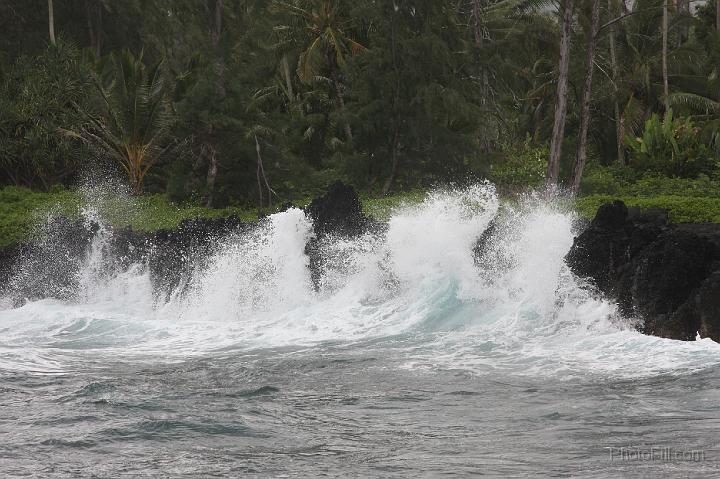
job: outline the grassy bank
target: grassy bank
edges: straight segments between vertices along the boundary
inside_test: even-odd
[[[129,226],[136,230],[149,231],[177,226],[182,220],[197,217],[221,217],[235,214],[247,221],[257,219],[257,211],[237,208],[210,209],[194,205],[176,205],[168,201],[164,196],[158,195],[135,197],[125,197],[114,195],[100,196],[94,203],[101,212],[103,217],[114,226],[119,227]],[[74,190],[59,190],[48,193],[38,192],[16,187],[7,187],[0,190],[0,246],[22,241],[31,236],[37,225],[50,213],[62,214],[71,218],[78,218],[85,203],[85,192]]]
[[[129,226],[136,230],[149,231],[177,226],[182,220],[199,217],[222,217],[235,214],[246,221],[255,221],[258,217],[258,208],[234,208],[210,209],[195,205],[175,205],[161,195],[126,197],[73,190],[60,190],[44,193],[16,187],[6,187],[0,190],[0,247],[22,241],[31,236],[38,223],[50,213],[61,213],[71,218],[78,218],[85,204],[84,197],[89,195],[106,220],[116,227]],[[625,194],[610,195],[596,194],[574,199],[574,206],[582,217],[592,218],[600,204],[621,198],[626,204],[643,208],[662,208],[668,210],[670,222],[711,222],[720,223],[720,197],[714,195],[704,196],[690,196],[685,191],[683,195],[664,194],[655,196],[637,196]],[[424,196],[423,191],[414,191],[381,198],[367,196],[361,197],[365,213],[379,219],[387,219],[393,209],[403,204],[421,202]]]
[[[620,198],[629,206],[643,209],[654,208],[661,208],[668,211],[669,221],[673,223],[698,222],[705,222],[720,223],[720,197],[702,197],[667,195],[648,197],[639,197],[619,195],[593,195],[575,199],[576,208],[581,216],[588,218],[592,218],[600,205]]]

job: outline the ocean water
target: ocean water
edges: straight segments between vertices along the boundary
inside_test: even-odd
[[[304,249],[313,225],[301,210],[293,209],[269,217],[253,231],[219,240],[209,261],[192,272],[170,296],[154,291],[145,264],[118,269],[104,247],[113,230],[101,225],[77,273],[77,288],[63,300],[44,298],[15,307],[9,298],[0,299],[0,474],[4,477],[461,477],[720,477],[720,345],[704,337],[688,343],[646,336],[635,331],[636,319],[620,317],[614,304],[601,297],[568,270],[562,259],[573,242],[575,217],[551,202],[532,197],[502,208],[491,185],[481,184],[467,188],[431,192],[422,204],[396,208],[385,230],[354,239],[328,238],[322,242],[323,269],[318,289],[313,286]],[[19,267],[10,290],[19,290],[23,282],[39,280],[34,268]],[[86,215],[102,224],[102,215],[89,205]],[[476,242],[486,232],[482,249],[474,254]]]

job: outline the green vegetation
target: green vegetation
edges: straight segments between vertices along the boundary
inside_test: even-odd
[[[144,229],[171,226],[186,217],[240,213],[249,219],[289,201],[301,205],[340,178],[362,193],[367,211],[381,218],[399,201],[415,201],[432,186],[491,179],[503,196],[555,184],[579,196],[578,207],[586,215],[604,198],[621,197],[630,204],[670,207],[672,221],[715,220],[720,189],[720,26],[717,1],[660,3],[656,0],[606,1],[465,0],[454,2],[423,0],[383,2],[366,0],[166,0],[111,2],[104,0],[51,0],[55,15],[27,0],[0,1],[0,168],[0,242],[24,237],[31,228],[30,211],[47,209],[57,199],[62,210],[78,204],[72,191],[90,171],[126,179],[135,196],[133,217],[113,219]]]
[[[581,216],[591,219],[600,205],[620,198],[630,207],[638,207],[642,209],[655,208],[661,208],[668,211],[668,220],[673,223],[694,222],[709,222],[720,223],[720,197],[699,197],[664,195],[645,197],[598,195],[593,195],[576,199],[576,206]]]
[[[706,175],[701,174],[694,178],[667,177],[655,172],[650,172],[640,176],[630,169],[618,168],[605,168],[591,165],[585,177],[581,196],[575,200],[576,207],[582,216],[592,218],[600,204],[621,198],[628,206],[644,208],[660,208],[668,210],[668,219],[673,223],[688,222],[711,222],[720,223],[720,182]]]
[[[149,195],[136,197],[120,196],[109,196],[105,198],[94,195],[95,202],[106,220],[112,225],[118,227],[129,226],[134,229],[144,231],[152,231],[164,228],[174,228],[181,220],[199,217],[219,217],[235,215],[246,221],[255,221],[258,217],[257,210],[233,208],[210,209],[192,205],[174,205],[161,195]],[[31,236],[37,227],[48,214],[62,214],[72,219],[79,217],[82,208],[86,203],[82,191],[59,189],[45,193],[19,187],[6,187],[0,190],[0,247],[25,240]]]
[[[409,192],[398,193],[393,195],[378,197],[367,196],[361,197],[363,208],[365,214],[379,220],[388,220],[393,210],[405,206],[413,205],[421,203],[426,196],[426,192],[422,190],[407,191]]]
[[[591,219],[600,205],[618,199],[633,207],[667,209],[670,223],[709,222],[720,223],[720,192],[717,184],[705,179],[700,181],[662,178],[650,178],[638,182],[612,194],[591,194],[571,200],[572,207],[583,217]],[[137,197],[92,195],[104,218],[115,227],[130,227],[137,230],[152,231],[176,227],[182,220],[200,217],[209,218],[236,215],[245,222],[257,221],[261,214],[258,208],[208,208],[190,204],[174,204],[162,195],[146,195]],[[78,218],[82,207],[86,202],[82,191],[58,188],[46,193],[19,187],[0,188],[0,247],[28,239],[48,214],[62,214],[71,218]],[[365,214],[381,220],[387,220],[394,209],[407,205],[419,204],[425,198],[426,192],[421,189],[380,197],[364,194],[361,198]],[[294,203],[301,207],[309,204],[310,198]],[[273,209],[264,209],[265,214]]]
[[[7,187],[0,190],[0,247],[25,240],[31,235],[38,221],[38,214],[42,211],[50,211],[50,209],[59,209],[62,213],[70,215],[79,208],[80,202],[76,194],[68,191],[62,190],[51,193],[34,192],[26,188],[14,187]]]
[[[116,227],[130,227],[136,230],[145,231],[172,228],[178,225],[182,220],[200,217],[206,218],[225,217],[236,214],[243,221],[257,221],[261,212],[256,208],[207,208],[190,204],[175,205],[162,195],[146,195],[133,197],[125,195],[97,194],[90,192],[95,206],[102,212],[103,218]],[[56,189],[50,192],[39,192],[21,187],[5,187],[0,190],[0,247],[25,240],[31,236],[39,223],[50,214],[62,214],[72,219],[79,218],[81,209],[86,203],[84,195],[89,193],[77,190]],[[418,190],[410,192],[382,197],[363,196],[362,201],[365,213],[382,220],[389,218],[391,210],[406,204],[416,204],[422,201],[425,196],[425,192]],[[296,202],[297,206],[304,207],[309,203],[309,199]]]

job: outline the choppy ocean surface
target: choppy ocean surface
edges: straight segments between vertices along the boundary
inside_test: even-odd
[[[0,474],[4,477],[220,477],[446,477],[476,475],[503,477],[720,477],[720,345],[708,339],[681,342],[645,336],[632,329],[633,319],[620,317],[612,303],[596,296],[562,262],[573,240],[573,215],[535,198],[503,210],[477,256],[472,249],[500,209],[491,186],[479,185],[462,190],[434,192],[422,204],[396,209],[386,231],[354,239],[327,239],[322,246],[324,261],[319,291],[312,287],[304,248],[313,224],[299,209],[273,215],[253,232],[219,241],[211,261],[168,296],[157,295],[143,264],[112,271],[103,245],[111,231],[100,228],[78,276],[78,290],[69,300],[41,299],[14,308],[10,299],[0,300]],[[19,269],[13,282],[32,281],[32,272]]]

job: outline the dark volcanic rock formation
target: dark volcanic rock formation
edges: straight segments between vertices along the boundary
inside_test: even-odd
[[[352,236],[364,233],[371,221],[363,214],[362,205],[356,192],[352,187],[338,181],[329,187],[328,191],[323,196],[314,199],[306,209],[306,213],[313,221],[314,232],[318,238],[330,234],[344,236]]]
[[[139,263],[147,265],[153,285],[158,293],[167,294],[191,274],[194,267],[203,265],[220,238],[251,227],[249,223],[243,223],[236,215],[225,218],[199,218],[182,221],[177,228],[148,233],[127,228],[113,230],[102,246],[107,249],[103,255],[107,263],[102,266],[110,272],[127,269],[130,265]],[[0,248],[0,295],[9,291],[17,304],[29,299],[50,298],[66,299],[76,294],[78,287],[78,272],[90,250],[93,238],[99,227],[97,224],[69,220],[59,215],[49,223],[35,241],[23,244]]]
[[[665,212],[658,210],[642,212],[628,208],[620,200],[600,207],[590,226],[576,238],[566,260],[571,269],[579,276],[589,278],[601,292],[617,301],[624,314],[642,318],[644,322],[643,332],[668,338],[690,340],[696,338],[696,333],[720,342],[720,224],[690,224],[668,225]]]
[[[143,264],[147,266],[156,294],[167,295],[190,278],[194,270],[204,267],[222,238],[251,229],[255,224],[242,222],[236,215],[224,218],[199,218],[182,221],[176,228],[161,230],[150,233],[127,228],[110,230],[106,240],[102,242],[104,263],[101,267],[107,270],[108,274],[124,270],[134,264]],[[60,216],[53,219],[35,241],[24,244],[0,248],[0,295],[9,293],[17,304],[29,300],[50,297],[66,299],[78,293],[78,273],[90,251],[95,233],[100,229],[97,224],[75,221]],[[305,247],[310,260],[311,277],[317,286],[322,270],[321,242],[329,236],[353,237],[379,224],[363,215],[361,203],[354,189],[339,182],[331,186],[326,194],[316,199],[307,207],[306,212],[313,220],[314,236]]]
[[[27,244],[13,245],[0,250],[0,293],[9,288],[13,288],[18,301],[30,298],[53,297],[63,299],[72,296],[77,288],[77,273],[88,244],[97,230],[97,224],[88,224],[79,220],[73,221],[63,216],[58,216],[48,220],[40,229],[41,233],[36,241]],[[23,267],[20,271],[16,268],[21,262]]]
[[[145,242],[151,247],[145,253],[154,287],[159,291],[169,293],[197,267],[203,267],[220,239],[229,235],[249,229],[254,225],[242,222],[236,215],[225,218],[199,218],[182,221],[177,228],[168,230],[158,230]],[[127,244],[125,241],[119,244]]]
[[[309,267],[313,284],[317,290],[323,270],[323,259],[321,250],[323,240],[330,236],[341,237],[351,237],[360,235],[372,228],[380,228],[379,224],[375,222],[365,215],[362,210],[362,205],[356,192],[352,187],[338,181],[329,187],[328,191],[322,196],[314,199],[306,208],[306,214],[312,219],[315,236],[308,241],[305,252],[309,259]]]

